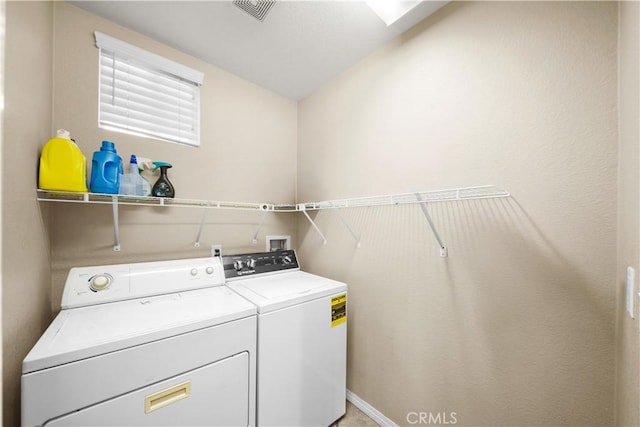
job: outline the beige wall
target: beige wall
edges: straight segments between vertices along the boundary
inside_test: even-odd
[[[55,16],[55,33],[54,128],[69,129],[89,161],[103,139],[112,140],[126,164],[131,153],[174,164],[168,175],[176,190],[176,197],[210,200],[285,203],[295,201],[297,104],[208,64],[63,2],[56,2],[54,6]],[[114,252],[111,210],[109,206],[56,206],[52,207],[52,270],[54,275],[53,296],[54,310],[58,307],[65,277],[70,266],[208,256],[211,244],[222,244],[225,253],[263,251],[266,234],[289,234],[295,237],[295,221],[292,216],[269,214],[259,236],[259,245],[252,245],[252,238],[263,216],[260,212],[232,212],[217,210],[209,211],[200,248],[195,248],[194,243],[202,213],[200,209],[180,208],[120,208],[121,252]],[[95,46],[93,31],[99,31],[202,71],[205,75],[201,96],[201,147],[197,148],[131,136],[99,129],[97,125],[98,50]]]
[[[513,193],[511,198],[431,204],[431,214],[450,252],[444,260],[418,206],[342,209],[341,214],[362,240],[360,250],[334,211],[321,211],[314,216],[329,242],[324,246],[306,221],[299,220],[299,253],[307,270],[347,282],[350,286],[348,388],[400,425],[406,425],[408,412],[455,413],[459,425],[609,425],[613,423],[616,241],[616,58],[617,4],[604,2],[454,2],[345,72],[298,105],[298,197],[300,202],[487,184],[499,185]]]
[[[3,396],[3,425],[10,426],[19,425],[20,397],[20,379],[22,360],[51,320],[51,291],[47,233],[45,223],[47,218],[46,207],[41,214],[35,198],[39,149],[51,136],[52,67],[52,2],[6,2],[5,100],[2,157],[3,178],[2,183],[2,272]]]
[[[639,364],[638,318],[640,312],[638,308],[638,298],[634,294],[635,306],[635,321],[627,313],[625,303],[626,270],[629,265],[635,269],[636,281],[635,292],[639,292],[638,283],[640,276],[640,204],[640,133],[638,120],[640,116],[640,88],[638,80],[640,75],[640,37],[640,8],[638,2],[621,2],[619,8],[619,29],[618,64],[619,128],[618,144],[619,149],[618,220],[618,242],[617,309],[617,361],[616,384],[616,424],[620,426],[640,425]]]
[[[305,269],[350,283],[348,388],[398,423],[407,425],[406,412],[455,412],[460,425],[607,425],[613,423],[615,294],[618,289],[618,342],[617,425],[638,424],[637,376],[637,326],[624,316],[621,289],[625,265],[638,266],[637,183],[637,126],[633,144],[634,105],[622,109],[620,147],[629,154],[630,164],[621,159],[620,208],[620,257],[616,282],[616,3],[453,3],[361,62],[298,105],[193,58],[62,2],[7,2],[6,100],[3,157],[3,359],[4,425],[15,425],[19,419],[19,380],[21,360],[57,310],[68,266],[207,255],[211,243],[222,243],[227,252],[263,250],[265,234],[292,234]],[[352,209],[339,212],[363,240],[359,250],[334,211],[313,214],[329,241],[326,247],[302,217],[268,215],[257,247],[250,245],[262,214],[210,211],[200,250],[192,247],[202,212],[190,209],[121,208],[121,252],[113,253],[110,207],[35,204],[33,193],[39,150],[55,128],[68,128],[89,160],[103,138],[113,140],[125,160],[132,152],[175,163],[169,175],[180,197],[220,200],[294,202],[297,176],[299,202],[493,183],[512,191],[512,198],[429,205],[430,211],[451,253],[443,259],[417,206]],[[96,29],[204,71],[202,148],[197,149],[112,133],[97,128],[97,54],[92,35]],[[635,49],[626,31],[638,26],[626,8],[637,14],[637,4],[621,6],[621,49]],[[631,85],[632,66],[621,66],[621,94]]]

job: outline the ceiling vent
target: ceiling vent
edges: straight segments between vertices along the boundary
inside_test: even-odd
[[[275,0],[234,0],[233,4],[247,13],[260,21],[263,21],[268,12],[269,12],[275,3]]]

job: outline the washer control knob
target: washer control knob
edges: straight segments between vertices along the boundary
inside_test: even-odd
[[[288,265],[292,263],[292,260],[290,256],[287,255],[282,258],[282,261],[284,265]]]
[[[111,276],[104,274],[98,274],[91,279],[90,284],[90,288],[94,291],[100,291],[108,288],[111,282]]]
[[[214,268],[210,266],[208,267],[207,267],[205,271],[209,275],[213,274],[214,270]]]
[[[190,271],[191,276],[196,276],[198,274],[198,270],[196,268],[192,268]]]
[[[254,259],[250,258],[251,259],[248,259],[246,263],[247,267],[251,268],[255,268],[256,262]]]
[[[234,261],[234,268],[238,271],[242,269],[243,267],[243,265],[242,260],[238,260]]]

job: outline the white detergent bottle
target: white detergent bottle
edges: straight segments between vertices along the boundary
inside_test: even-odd
[[[147,186],[150,184],[140,176],[138,169],[137,159],[135,155],[131,155],[129,173],[122,175],[120,182],[120,187],[119,194],[126,195],[142,196],[147,195],[145,192],[144,183],[146,182]]]
[[[147,196],[151,195],[151,185],[150,180],[154,180],[152,171],[154,167],[152,160],[147,158],[141,157],[137,157],[138,169],[139,174],[142,179],[141,183],[142,187],[141,193],[137,195]]]

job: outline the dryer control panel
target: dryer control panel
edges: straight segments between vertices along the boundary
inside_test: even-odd
[[[72,268],[69,272],[65,285],[61,305],[63,309],[145,297],[178,292],[201,288],[223,285],[225,280],[220,257],[203,258],[111,265]]]
[[[223,261],[224,273],[227,280],[237,278],[261,274],[265,274],[287,270],[294,270],[299,269],[298,261],[294,250],[284,250],[280,251],[255,253],[223,256]]]

